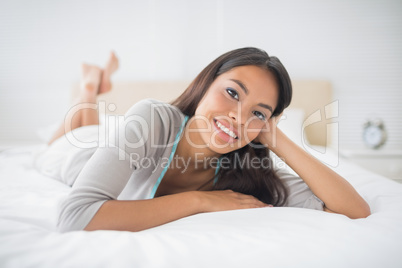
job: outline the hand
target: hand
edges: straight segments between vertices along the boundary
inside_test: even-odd
[[[276,136],[280,128],[276,127],[282,116],[283,112],[281,114],[275,117],[271,117],[265,124],[260,133],[255,140],[255,141],[260,143],[269,148],[277,146],[276,145]]]
[[[229,190],[224,190],[222,191],[198,191],[201,197],[201,203],[202,211],[206,212],[210,212],[231,210],[251,208],[255,208],[272,207],[272,205],[265,204],[253,196],[251,195],[247,195]]]

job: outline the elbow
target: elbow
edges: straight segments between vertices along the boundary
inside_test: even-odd
[[[62,210],[59,214],[59,216],[57,226],[57,231],[61,233],[65,233],[66,232],[82,230],[78,224],[76,219],[73,217],[72,217],[71,213],[66,213],[63,211]]]
[[[79,206],[72,206],[71,202],[67,202],[67,200],[59,207],[58,216],[57,227],[57,231],[63,233],[73,231],[81,230],[84,228],[80,228],[79,224],[80,218],[82,211]]]
[[[88,219],[79,217],[81,218],[72,217],[69,215],[64,215],[60,214],[57,225],[57,231],[61,233],[64,233],[74,231],[87,231],[91,230],[88,226],[87,220]]]
[[[74,223],[73,225],[74,220],[71,214],[71,210],[69,211],[64,207],[66,206],[61,206],[60,208],[59,206],[57,225],[57,231],[61,233],[70,232],[68,231],[73,231],[73,229]]]
[[[369,210],[367,211],[366,211],[362,213],[357,217],[354,219],[360,219],[369,217],[371,215],[371,211]]]
[[[57,231],[60,233],[64,233],[72,231],[74,231],[73,229],[69,228],[69,226],[64,224],[60,224],[60,222],[57,226]]]
[[[103,203],[103,201],[99,202],[78,205],[73,202],[65,202],[65,204],[61,206],[58,217],[57,230],[59,232],[81,231],[86,229],[89,223],[100,207]]]
[[[371,211],[369,206],[368,204],[364,202],[364,204],[363,204],[357,208],[355,208],[352,210],[348,210],[344,209],[343,211],[341,210],[332,210],[324,206],[324,211],[332,213],[335,213],[344,215],[351,219],[360,219],[369,217],[371,215]]]
[[[370,212],[364,212],[366,213],[362,213],[354,215],[348,218],[353,219],[361,219],[369,217],[371,214]]]
[[[369,206],[366,202],[364,205],[362,205],[360,209],[351,217],[349,218],[354,219],[360,219],[369,217],[371,215],[371,211]]]
[[[65,233],[67,232],[74,231],[73,226],[73,225],[66,220],[59,216],[58,222],[57,225],[57,231],[61,233]]]

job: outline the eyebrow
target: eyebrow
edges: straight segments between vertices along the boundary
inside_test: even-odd
[[[261,103],[258,104],[258,105],[269,110],[272,114],[273,112],[273,108],[269,105]]]
[[[234,79],[229,79],[239,85],[241,89],[245,92],[246,95],[248,95],[248,91],[249,92],[247,88],[241,81]],[[269,105],[261,103],[259,103],[258,106],[268,109],[272,114],[273,112],[273,108]]]
[[[246,94],[248,94],[248,90],[246,86],[240,81],[235,79],[229,79],[232,81],[238,84],[243,90]]]

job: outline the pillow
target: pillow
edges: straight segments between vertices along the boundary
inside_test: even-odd
[[[304,120],[305,112],[301,109],[293,108],[289,108],[284,110],[284,112],[277,125],[280,130],[294,142],[302,148],[305,148],[308,144],[307,140],[302,140],[302,133],[303,129],[302,128]]]
[[[304,149],[308,146],[308,142],[302,140],[302,128],[304,120],[305,113],[302,109],[292,108],[287,108],[284,112],[278,123],[278,128],[288,137],[299,146]],[[274,165],[275,169],[281,169],[283,168],[292,174],[298,176],[284,161],[271,151],[270,150],[270,155]]]

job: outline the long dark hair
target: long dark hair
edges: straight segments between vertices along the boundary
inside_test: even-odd
[[[269,149],[257,143],[251,143],[239,149],[223,155],[222,158],[227,158],[217,174],[218,180],[214,186],[214,190],[224,190],[228,189],[246,194],[252,195],[265,203],[277,206],[281,206],[286,203],[288,192],[285,186],[274,172],[272,160],[269,155]],[[191,117],[194,115],[198,105],[213,82],[218,76],[236,67],[248,65],[258,66],[271,72],[275,77],[279,92],[278,101],[276,108],[273,112],[272,116],[278,116],[290,104],[292,96],[292,88],[290,78],[286,70],[278,58],[269,55],[261,49],[250,47],[233,50],[222,55],[209,64],[192,82],[186,90],[175,100],[171,104],[177,107],[186,115]],[[256,158],[262,161],[259,167],[250,167],[250,161]]]

